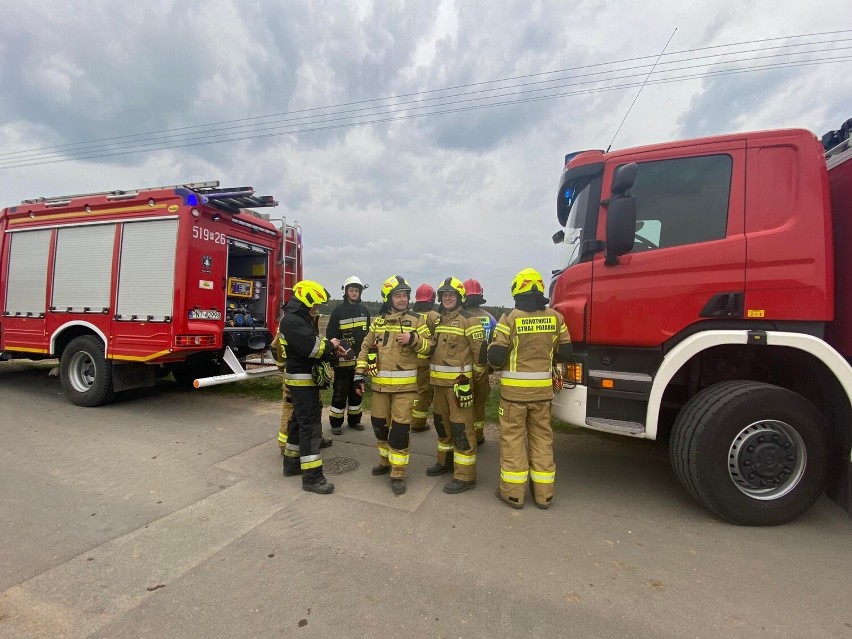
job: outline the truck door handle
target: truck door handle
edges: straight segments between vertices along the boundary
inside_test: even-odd
[[[744,306],[744,292],[728,292],[726,293],[719,293],[712,296],[699,313],[699,317],[708,318],[742,318]]]

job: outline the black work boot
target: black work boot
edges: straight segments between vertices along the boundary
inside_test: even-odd
[[[348,423],[349,427],[355,430],[359,431],[363,431],[365,430],[365,426],[359,422],[355,422],[353,423]]]
[[[298,458],[289,457],[285,456],[283,460],[283,475],[286,477],[292,476],[296,476],[301,474],[300,462],[299,462]]]
[[[380,464],[373,467],[370,473],[374,476],[378,476],[390,473],[391,467],[389,466],[385,466]]]
[[[425,423],[421,426],[412,426],[411,428],[411,432],[414,433],[425,432],[429,431],[431,427],[429,423]]]
[[[443,492],[450,494],[456,494],[467,491],[475,486],[475,481],[465,481],[453,478],[455,479],[444,485]]]
[[[391,484],[392,492],[396,495],[401,495],[405,493],[406,489],[405,482],[403,478],[391,478]]]
[[[334,490],[334,485],[326,480],[325,477],[321,477],[320,479],[310,483],[303,483],[302,487],[303,491],[312,492],[318,494],[331,494]]]
[[[330,438],[322,438],[320,444],[319,448],[327,448],[332,446],[334,441]]]
[[[432,466],[425,471],[428,476],[438,476],[448,472],[452,472],[453,468],[452,462],[450,465],[443,465],[437,462]]]

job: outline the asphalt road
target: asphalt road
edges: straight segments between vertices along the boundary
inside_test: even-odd
[[[325,457],[344,457],[361,467],[331,478],[338,488],[331,497],[303,493],[298,478],[283,478],[277,445],[278,405],[244,398],[157,389],[99,409],[81,409],[66,402],[56,379],[26,364],[2,363],[0,377],[0,637],[544,637],[852,637],[852,524],[845,514],[825,498],[797,522],[778,528],[742,528],[719,521],[692,502],[670,472],[664,448],[648,442],[602,437],[589,433],[556,435],[557,477],[555,504],[549,511],[509,509],[493,497],[498,478],[496,430],[491,425],[479,457],[477,488],[453,497],[440,491],[447,478],[428,478],[423,471],[434,461],[434,431],[415,435],[406,495],[393,497],[387,477],[373,478],[368,471],[377,459],[371,432],[344,432]]]

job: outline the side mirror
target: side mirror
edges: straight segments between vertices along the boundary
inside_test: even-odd
[[[560,230],[552,235],[552,242],[557,245],[562,243],[564,240],[565,234],[564,230]]]
[[[622,195],[634,185],[638,169],[637,163],[630,163],[621,166],[616,169],[613,176],[611,191],[612,195]]]
[[[606,257],[604,262],[606,266],[614,266],[618,264],[618,256],[626,254],[633,249],[634,244],[636,221],[636,212],[635,199],[631,196],[621,196],[612,200],[608,209],[606,227]]]

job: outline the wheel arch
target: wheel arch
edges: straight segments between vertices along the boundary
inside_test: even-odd
[[[67,322],[59,327],[52,333],[50,341],[50,353],[57,357],[61,358],[62,354],[69,343],[78,336],[91,335],[98,337],[103,342],[105,355],[108,355],[108,342],[106,337],[102,331],[96,326],[89,322],[81,320],[76,320]]]
[[[675,346],[664,358],[654,377],[647,407],[645,439],[657,439],[659,427],[659,417],[664,395],[678,374],[691,365],[694,360],[714,348],[722,346],[733,346],[743,349],[787,349],[797,356],[788,358],[791,366],[796,366],[796,372],[812,376],[817,383],[808,385],[785,382],[774,378],[772,383],[803,395],[822,412],[828,423],[835,440],[839,443],[848,442],[850,438],[849,416],[852,412],[849,398],[852,397],[852,368],[840,354],[823,340],[807,334],[787,332],[766,332],[764,345],[749,344],[749,330],[719,330],[697,333],[687,338]],[[774,356],[781,351],[773,351]]]

